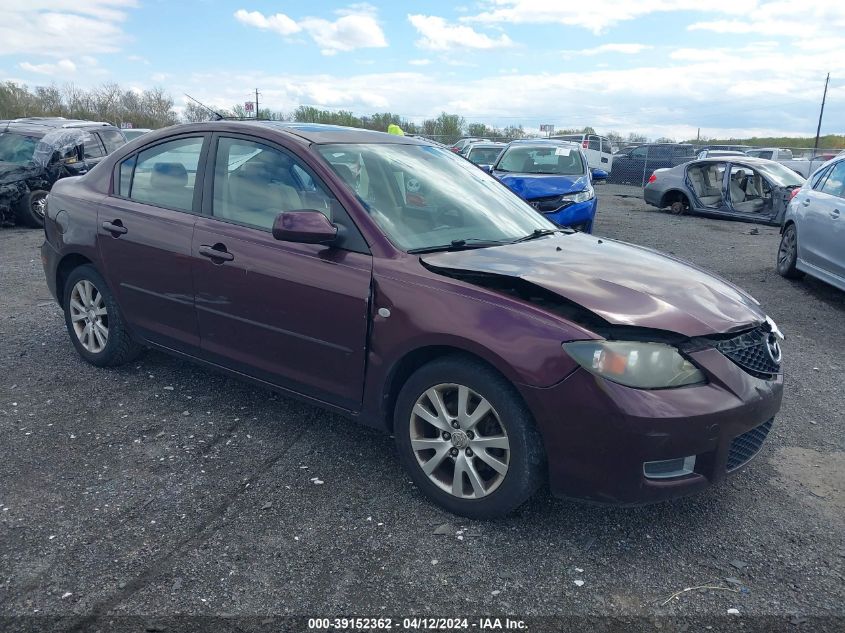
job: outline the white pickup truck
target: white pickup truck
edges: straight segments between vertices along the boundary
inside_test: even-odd
[[[809,175],[830,158],[829,156],[819,156],[813,159],[801,158],[794,158],[792,151],[790,149],[778,148],[755,148],[746,151],[745,153],[750,156],[766,159],[773,160],[782,164],[796,172],[805,178],[809,178]]]

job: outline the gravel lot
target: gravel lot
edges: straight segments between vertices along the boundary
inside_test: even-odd
[[[842,630],[845,625],[845,393],[845,294],[810,278],[796,283],[779,278],[774,268],[778,228],[694,217],[675,217],[646,206],[634,187],[600,186],[596,233],[675,253],[726,277],[756,295],[786,334],[784,352],[787,383],[783,409],[760,457],[724,484],[693,498],[633,510],[599,507],[540,496],[509,519],[476,523],[450,516],[426,502],[401,471],[390,439],[313,408],[153,352],[127,367],[101,371],[82,362],[68,340],[59,308],[49,298],[37,249],[43,234],[18,228],[0,231],[0,617],[31,614],[75,616],[61,626],[100,626],[105,615],[350,615],[586,615],[703,617],[725,627],[727,609],[737,608],[748,629],[772,615],[771,630]],[[703,584],[722,588],[690,591],[667,603],[672,593]]]

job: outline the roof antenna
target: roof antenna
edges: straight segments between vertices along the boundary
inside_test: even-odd
[[[184,93],[186,97],[187,97],[196,103],[201,107],[215,116],[217,121],[225,119],[223,115],[207,106],[187,93]]]

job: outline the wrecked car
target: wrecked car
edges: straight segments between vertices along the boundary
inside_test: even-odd
[[[61,117],[48,118],[32,117],[0,121],[0,225],[21,224],[32,227],[42,227],[48,193],[55,182],[63,177],[83,174],[110,152],[124,144],[126,140],[118,128],[105,123],[66,119]]]
[[[644,189],[644,198],[647,203],[658,208],[669,208],[674,215],[691,212],[719,217],[725,217],[776,225],[781,225],[790,200],[806,180],[790,169],[774,161],[749,157],[724,156],[708,158],[691,162],[669,169],[657,169],[650,177]]]
[[[222,121],[181,125],[153,132],[105,159],[85,176],[58,181],[50,197],[42,255],[47,285],[63,309],[70,342],[85,361],[104,368],[126,363],[151,347],[320,406],[394,436],[399,460],[422,492],[449,511],[476,519],[500,516],[520,506],[548,480],[554,494],[616,504],[654,502],[700,491],[744,466],[760,450],[780,408],[783,387],[779,330],[757,301],[736,286],[681,260],[633,245],[559,228],[471,162],[419,139],[333,126],[263,121]]]
[[[596,178],[607,178],[607,173],[602,170],[592,170],[580,144],[565,141],[545,140],[518,141],[510,142],[489,170],[490,173],[556,225],[573,228],[591,234],[597,207],[597,200],[592,182],[595,173]]]

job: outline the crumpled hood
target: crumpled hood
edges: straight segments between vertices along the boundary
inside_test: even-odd
[[[757,325],[765,321],[765,314],[752,297],[731,283],[693,265],[646,248],[581,233],[574,233],[497,247],[422,255],[422,261],[433,270],[476,272],[514,277],[548,290],[589,310],[612,324],[665,330],[691,337],[724,333]]]
[[[580,192],[588,187],[590,183],[588,175],[572,176],[533,174],[515,174],[507,172],[494,172],[493,175],[520,197],[526,200],[557,195]]]
[[[24,166],[12,163],[8,163],[4,161],[0,161],[0,185],[15,183],[37,175],[41,170],[33,165],[28,166]]]

